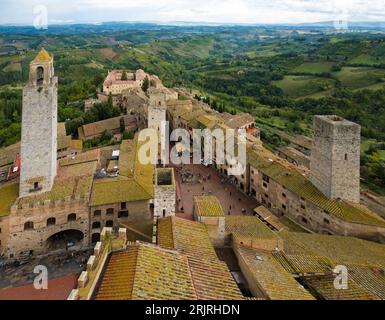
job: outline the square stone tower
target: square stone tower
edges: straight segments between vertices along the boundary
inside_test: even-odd
[[[173,168],[157,168],[156,171],[154,189],[154,216],[156,217],[163,218],[175,215],[176,203],[176,188],[174,172]]]
[[[155,129],[158,133],[159,131],[159,137],[160,135],[161,125],[162,121],[166,121],[166,108],[167,110],[166,102],[166,98],[164,93],[162,92],[155,92],[150,94],[149,100],[148,115],[148,128]]]
[[[316,187],[330,199],[338,199],[347,200],[356,203],[360,203],[360,143],[361,129],[359,125],[337,116],[315,116],[314,123],[314,139],[311,153],[310,170],[310,180]]]
[[[21,167],[19,196],[23,197],[51,190],[57,170],[57,79],[54,75],[53,58],[43,48],[30,65],[29,82],[23,89],[22,125],[21,148]]]

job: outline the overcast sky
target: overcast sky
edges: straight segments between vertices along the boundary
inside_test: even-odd
[[[155,21],[162,22],[179,21],[233,23],[294,23],[328,21],[338,20],[341,15],[352,21],[385,21],[385,0],[239,0],[109,0],[0,0],[0,24],[25,24],[32,25],[36,16],[33,9],[42,4],[47,8],[48,16],[48,23],[96,22],[111,21]]]

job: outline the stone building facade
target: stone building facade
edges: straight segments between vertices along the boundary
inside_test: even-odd
[[[221,164],[214,163],[214,167],[222,174],[228,176],[241,191],[254,197],[257,201],[265,206],[278,217],[285,216],[304,228],[312,232],[337,235],[353,236],[374,241],[385,243],[385,221],[364,206],[359,204],[359,161],[360,129],[359,125],[334,116],[317,116],[314,123],[315,136],[312,152],[310,180],[305,173],[300,171],[293,165],[275,155],[262,146],[261,141],[255,141],[247,135],[247,167],[243,175],[235,176],[229,176],[229,169],[233,165],[228,162]],[[206,113],[201,109],[196,109],[189,113],[183,113],[178,122],[170,120],[189,130],[202,126],[197,119]],[[178,112],[169,112],[169,117],[179,117]],[[226,124],[218,125],[225,130]]]
[[[72,199],[68,198],[58,202],[52,202],[48,200],[43,203],[39,202],[16,206],[11,209],[11,214],[9,218],[9,240],[7,243],[7,254],[9,258],[27,255],[38,254],[59,249],[63,249],[63,246],[55,247],[54,241],[63,236],[63,241],[65,241],[65,235],[71,235],[71,239],[76,239],[78,247],[85,247],[89,245],[89,214],[88,199],[84,198]]]
[[[313,145],[311,153],[310,170],[310,179],[314,185],[330,199],[342,199],[358,203],[360,202],[360,140],[361,131],[360,126],[354,123],[337,116],[316,116],[314,120],[314,134]]]
[[[30,68],[29,82],[23,91],[22,129],[21,140],[21,157],[20,192],[21,197],[27,196],[33,193],[42,193],[51,189],[56,175],[57,143],[57,79],[54,75],[53,58],[43,49],[31,63]]]

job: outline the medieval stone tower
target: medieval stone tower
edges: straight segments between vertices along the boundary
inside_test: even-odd
[[[54,75],[53,58],[43,48],[30,65],[29,82],[23,90],[22,128],[21,147],[21,167],[19,196],[23,197],[34,194],[49,191],[52,187],[54,179],[56,175],[57,167],[56,158],[57,160],[57,79]]]
[[[359,125],[337,116],[316,116],[314,120],[314,140],[311,153],[310,172],[310,179],[313,184],[330,199],[340,199],[358,203],[360,202],[360,138],[361,130]]]
[[[159,131],[159,138],[160,136],[161,125],[162,121],[166,121],[166,99],[165,94],[161,92],[156,92],[158,93],[151,93],[150,95],[148,111],[148,128],[155,129],[158,133]]]

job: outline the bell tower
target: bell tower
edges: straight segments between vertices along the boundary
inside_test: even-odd
[[[53,58],[46,50],[42,49],[36,57],[30,64],[29,83],[23,88],[22,126],[21,149],[21,162],[20,185],[19,196],[24,197],[41,193],[51,190],[57,170],[57,79],[54,75]]]

